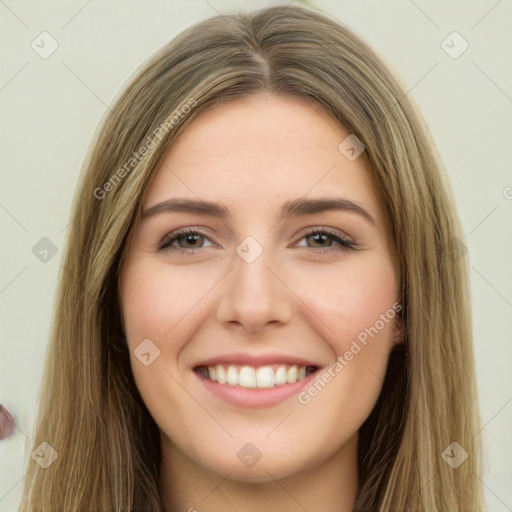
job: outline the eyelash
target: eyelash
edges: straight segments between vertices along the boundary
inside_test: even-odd
[[[169,234],[164,237],[158,247],[158,251],[171,250],[170,247],[174,241],[184,236],[193,235],[198,235],[209,239],[205,233],[195,229],[183,229]],[[345,249],[355,249],[356,245],[355,243],[342,237],[338,234],[324,228],[320,229],[314,229],[304,234],[301,239],[306,238],[309,236],[319,234],[328,236]],[[188,249],[181,248],[173,249],[173,251],[180,255],[187,253],[189,254],[198,252],[202,248]],[[319,248],[310,248],[322,253],[327,253],[336,252],[331,249],[331,247]]]

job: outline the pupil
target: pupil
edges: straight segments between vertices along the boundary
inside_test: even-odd
[[[313,236],[316,240],[314,241],[321,244],[322,243],[321,239],[320,241],[317,239],[322,238],[324,239],[323,242],[325,242],[328,237],[328,235],[320,233],[313,235]]]
[[[186,236],[187,242],[188,243],[190,242],[193,246],[194,242],[194,238],[196,242],[199,235],[191,234],[193,235],[188,235]]]

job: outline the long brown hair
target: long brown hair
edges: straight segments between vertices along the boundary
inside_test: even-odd
[[[479,416],[472,341],[467,260],[458,249],[465,242],[448,182],[427,131],[409,98],[376,54],[348,28],[324,15],[302,7],[288,6],[214,17],[185,30],[150,59],[115,102],[96,135],[77,190],[62,268],[31,451],[46,441],[59,455],[46,469],[29,458],[21,511],[162,511],[158,487],[160,456],[160,432],[140,397],[132,375],[118,301],[118,272],[147,188],[165,154],[179,134],[199,115],[224,102],[263,92],[315,101],[330,111],[348,131],[362,140],[379,198],[389,220],[393,245],[399,257],[405,339],[401,349],[391,353],[386,378],[377,404],[360,431],[359,452],[360,489],[354,511],[484,511],[480,474]],[[448,463],[443,454],[455,441],[470,455],[458,468]]]

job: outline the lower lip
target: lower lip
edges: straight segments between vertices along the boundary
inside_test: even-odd
[[[206,388],[213,394],[227,402],[240,407],[251,408],[262,408],[274,406],[299,393],[306,386],[314,379],[318,370],[308,375],[305,379],[294,383],[277,386],[270,388],[247,388],[225,384],[220,384],[207,378],[196,372],[194,372]]]

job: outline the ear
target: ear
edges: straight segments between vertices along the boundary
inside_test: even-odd
[[[405,327],[403,318],[401,312],[395,317],[394,334],[392,342],[393,349],[400,349],[405,347],[400,345],[405,345]]]

